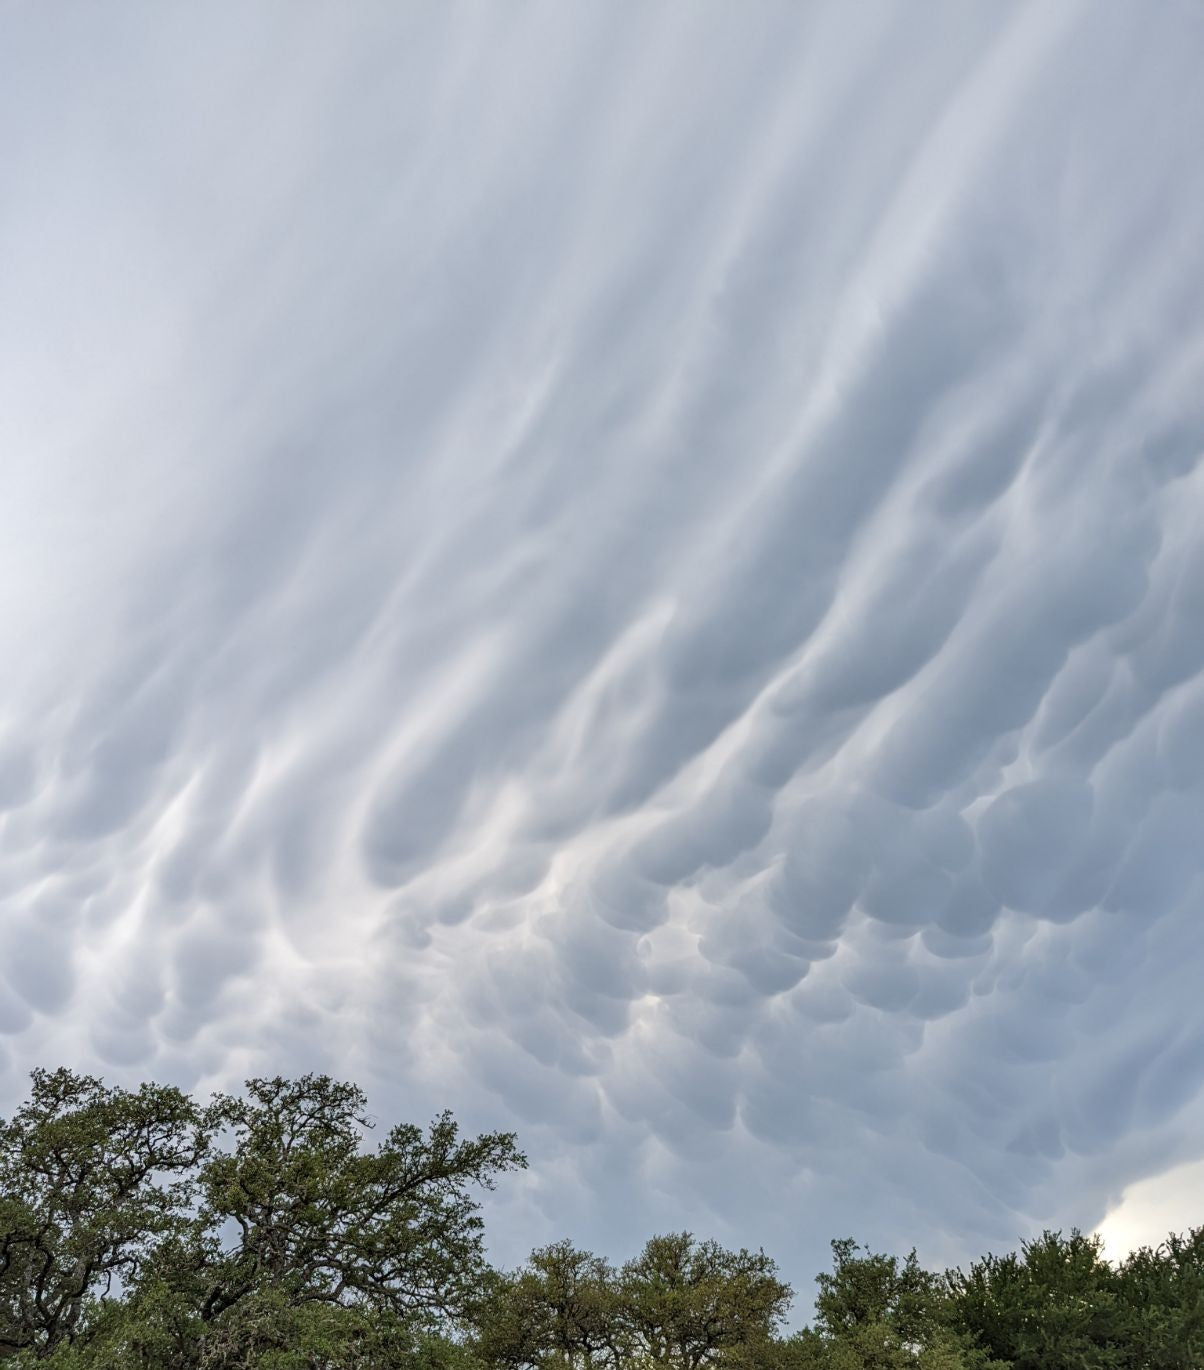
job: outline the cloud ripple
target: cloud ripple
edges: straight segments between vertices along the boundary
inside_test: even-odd
[[[0,728],[0,1017],[8,1098],[41,1059],[213,1085],[254,1069],[329,1068],[370,1081],[383,1110],[453,1105],[472,1122],[517,1125],[537,1167],[496,1206],[498,1253],[566,1232],[617,1250],[653,1225],[684,1226],[771,1247],[803,1282],[841,1231],[952,1260],[1047,1224],[1092,1224],[1135,1178],[1196,1156],[1204,1107],[1204,1025],[1197,985],[1204,789],[1204,554],[1201,550],[1204,199],[1194,173],[1204,116],[1194,57],[1204,32],[1192,6],[869,6],[412,8],[365,3],[353,11],[263,4],[217,23],[152,7],[74,17],[31,9],[14,23],[0,113],[16,156],[0,221],[4,442],[0,647],[13,668]]]

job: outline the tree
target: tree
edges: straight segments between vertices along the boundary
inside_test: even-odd
[[[1020,1255],[988,1256],[973,1264],[966,1275],[956,1270],[948,1275],[957,1323],[985,1350],[1019,1370],[1101,1370],[1128,1365],[1123,1352],[1124,1330],[1117,1274],[1102,1256],[1102,1240],[1073,1229],[1068,1237],[1048,1231],[1034,1241],[1024,1243]]]
[[[368,1150],[364,1094],[356,1087],[316,1075],[248,1081],[245,1096],[220,1095],[202,1109],[177,1091],[149,1085],[132,1095],[62,1071],[35,1074],[32,1099],[0,1131],[3,1205],[0,1209],[0,1335],[9,1354],[63,1366],[142,1367],[147,1370],[378,1370],[462,1364],[465,1353],[446,1339],[486,1276],[477,1190],[492,1188],[498,1175],[526,1164],[510,1133],[464,1139],[446,1112],[426,1130],[400,1124]]]
[[[903,1344],[924,1344],[942,1321],[942,1285],[940,1279],[920,1266],[914,1248],[902,1262],[898,1257],[871,1253],[856,1255],[862,1249],[851,1238],[832,1241],[833,1271],[820,1273],[815,1280],[819,1288],[816,1302],[818,1328],[837,1339],[867,1325],[888,1326]]]
[[[833,1270],[817,1275],[816,1327],[790,1343],[791,1366],[834,1370],[986,1370],[990,1359],[953,1327],[945,1280],[920,1266],[914,1248],[905,1259],[866,1251],[850,1238],[832,1241]]]
[[[619,1370],[629,1362],[630,1350],[614,1268],[605,1260],[562,1241],[534,1251],[522,1271],[492,1277],[475,1313],[477,1351],[488,1364],[515,1370]]]
[[[1158,1248],[1143,1247],[1131,1253],[1119,1268],[1117,1279],[1119,1314],[1128,1363],[1146,1370],[1196,1370],[1204,1364],[1204,1227],[1198,1227],[1181,1236],[1173,1233]]]
[[[202,1111],[177,1089],[148,1084],[133,1092],[107,1087],[97,1078],[60,1069],[33,1071],[31,1095],[10,1120],[0,1124],[0,1356],[44,1359],[83,1336],[123,1288],[137,1282],[159,1243],[183,1231],[194,1192],[196,1167],[207,1151],[211,1133]]]
[[[492,1189],[499,1174],[526,1165],[511,1133],[494,1133],[463,1141],[450,1114],[441,1114],[425,1134],[413,1125],[396,1125],[373,1151],[363,1151],[366,1099],[361,1089],[320,1075],[296,1080],[251,1080],[245,1098],[220,1097],[215,1107],[233,1136],[232,1149],[211,1158],[202,1172],[202,1225],[209,1234],[232,1222],[238,1227],[237,1241],[206,1266],[207,1286],[202,1313],[211,1320],[256,1288],[280,1289],[295,1303],[353,1304],[432,1323],[459,1315],[473,1296],[484,1267],[483,1226],[473,1189]]]
[[[149,1083],[132,1092],[62,1069],[33,1072],[29,1097],[0,1128],[0,1361],[49,1370],[1204,1370],[1204,1226],[1134,1252],[1115,1269],[1104,1259],[1098,1237],[1050,1232],[1010,1253],[937,1276],[908,1256],[877,1254],[848,1239],[832,1242],[833,1268],[818,1275],[815,1325],[786,1338],[780,1330],[792,1293],[765,1252],[732,1251],[684,1232],[654,1237],[621,1268],[564,1240],[539,1249],[515,1273],[494,1272],[486,1262],[479,1194],[525,1162],[509,1132],[463,1138],[449,1113],[425,1128],[393,1126],[374,1144],[363,1091],[323,1075],[250,1080],[243,1093],[199,1103],[178,1090]]]
[[[649,1365],[670,1367],[674,1370],[695,1370],[732,1361],[737,1353],[746,1356],[770,1343],[792,1300],[792,1289],[778,1277],[777,1266],[764,1252],[728,1251],[713,1241],[696,1241],[688,1232],[650,1238],[641,1255],[624,1265],[619,1278],[623,1322],[634,1351]]]
[[[713,1366],[759,1370],[790,1363],[776,1359],[774,1333],[789,1304],[792,1292],[777,1276],[776,1265],[763,1253],[733,1252],[683,1233],[651,1238],[640,1255],[617,1271],[606,1261],[563,1241],[535,1251],[522,1271],[494,1276],[475,1313],[475,1348],[486,1365],[503,1370],[631,1370],[635,1367],[665,1366],[675,1370],[701,1370]]]

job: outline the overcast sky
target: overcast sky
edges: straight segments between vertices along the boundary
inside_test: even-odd
[[[446,1104],[471,1126],[517,1128],[533,1170],[502,1187],[489,1228],[500,1261],[562,1235],[622,1257],[654,1230],[683,1229],[768,1249],[803,1290],[840,1234],[944,1264],[1054,1226],[1094,1227],[1130,1191],[1179,1228],[1204,1215],[1204,619],[1204,10],[1196,3],[700,3],[74,3],[7,4],[0,62],[0,1099],[10,1109],[40,1062],[209,1089],[255,1074],[324,1069],[365,1083],[380,1117],[424,1119]]]

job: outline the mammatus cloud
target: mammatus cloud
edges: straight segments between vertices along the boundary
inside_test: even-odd
[[[9,679],[0,731],[0,924],[4,1093],[15,1100],[32,1063],[65,1060],[119,1077],[224,1085],[249,1072],[324,1068],[367,1082],[383,1114],[453,1106],[471,1124],[517,1126],[536,1166],[498,1200],[491,1232],[503,1260],[565,1232],[619,1254],[652,1228],[683,1227],[770,1248],[803,1286],[841,1232],[949,1262],[1057,1224],[1091,1226],[1141,1177],[1199,1157],[1204,1116],[1204,1015],[1198,990],[1204,771],[1204,451],[1200,15],[1193,6],[760,6],[286,7],[267,3],[229,14],[29,7],[12,24],[0,87],[10,192],[0,213],[1,643]]]

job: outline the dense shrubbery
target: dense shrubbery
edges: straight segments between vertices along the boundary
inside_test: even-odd
[[[985,1257],[965,1271],[930,1273],[915,1260],[866,1252],[849,1240],[833,1242],[833,1267],[819,1276],[813,1327],[790,1337],[781,1330],[793,1294],[770,1258],[677,1234],[653,1237],[638,1256],[619,1267],[563,1241],[536,1251],[521,1270],[501,1273],[487,1267],[476,1193],[525,1163],[510,1133],[463,1139],[447,1114],[425,1130],[399,1125],[368,1146],[364,1096],[357,1088],[318,1076],[250,1081],[243,1097],[219,1096],[203,1106],[175,1089],[149,1085],[132,1093],[62,1070],[35,1073],[30,1098],[0,1129],[0,1356],[11,1364],[122,1370],[634,1370],[640,1367],[704,1370],[1187,1370],[1204,1366],[1204,1227],[1110,1266],[1091,1237],[1048,1233],[1013,1255]]]

